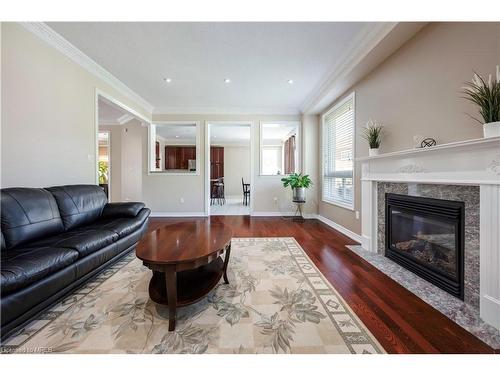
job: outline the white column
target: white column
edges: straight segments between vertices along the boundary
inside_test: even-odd
[[[494,327],[500,329],[500,185],[486,185],[480,185],[480,315],[483,320]]]
[[[365,161],[362,165],[361,192],[362,235],[362,242],[361,244],[364,249],[373,252],[377,252],[377,193],[376,191],[377,183],[370,180],[365,180],[369,175],[369,163]]]

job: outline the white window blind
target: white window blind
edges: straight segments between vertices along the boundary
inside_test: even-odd
[[[329,111],[323,118],[323,183],[322,192],[324,201],[336,204],[352,209],[354,204],[353,164],[354,144],[354,93],[353,93]]]

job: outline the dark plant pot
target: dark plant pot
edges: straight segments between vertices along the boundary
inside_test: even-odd
[[[292,188],[293,194],[293,201],[296,202],[305,202],[306,198],[306,188],[302,187]]]

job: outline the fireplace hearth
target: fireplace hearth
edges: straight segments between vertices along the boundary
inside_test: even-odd
[[[464,300],[464,202],[387,193],[385,199],[385,237],[385,256],[458,298]]]

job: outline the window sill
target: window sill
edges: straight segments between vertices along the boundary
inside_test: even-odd
[[[177,172],[157,171],[150,171],[149,170],[148,175],[152,175],[171,176],[198,176],[201,174],[198,172]]]

